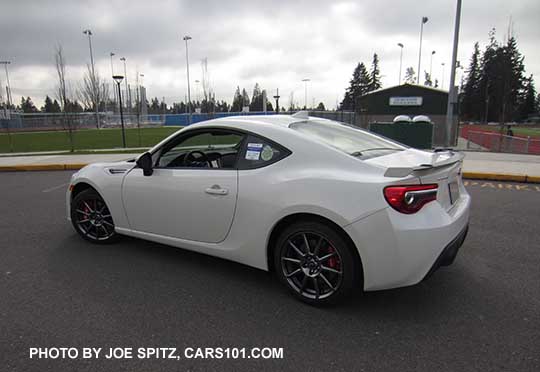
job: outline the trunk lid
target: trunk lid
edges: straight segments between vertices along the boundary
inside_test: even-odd
[[[460,199],[460,189],[462,188],[461,171],[464,155],[460,153],[449,150],[431,152],[414,149],[409,149],[377,157],[366,160],[364,162],[386,168],[385,177],[400,178],[409,176],[413,176],[418,178],[422,184],[438,184],[437,200],[447,211]]]

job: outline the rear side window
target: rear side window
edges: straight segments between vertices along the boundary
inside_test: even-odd
[[[252,169],[264,167],[274,163],[288,156],[291,152],[283,147],[269,140],[251,134],[247,136],[245,141],[238,160],[238,169]]]

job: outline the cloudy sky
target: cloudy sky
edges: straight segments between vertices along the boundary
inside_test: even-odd
[[[218,98],[231,102],[236,86],[245,87],[250,94],[256,82],[273,94],[279,87],[283,104],[287,106],[291,92],[298,104],[304,105],[304,78],[311,79],[308,88],[308,104],[321,101],[332,109],[342,97],[354,67],[360,60],[370,64],[373,53],[379,53],[383,86],[395,85],[398,81],[399,65],[399,42],[404,44],[403,67],[412,66],[417,71],[420,22],[422,15],[430,18],[424,29],[422,70],[429,70],[431,51],[436,50],[433,60],[433,76],[443,81],[441,62],[450,63],[456,0],[418,0],[414,1],[380,0],[335,1],[327,0],[213,0],[120,1],[112,0],[76,1],[72,0],[0,0],[0,60],[10,60],[10,79],[14,101],[19,102],[21,95],[31,96],[38,106],[46,94],[53,95],[55,83],[54,48],[58,43],[63,46],[68,64],[68,73],[72,86],[76,86],[89,60],[88,41],[81,31],[86,28],[92,29],[94,56],[99,73],[107,77],[111,75],[110,52],[116,53],[114,64],[115,72],[124,72],[119,57],[126,57],[129,81],[135,83],[136,70],[143,74],[149,97],[165,97],[167,103],[184,99],[187,89],[185,51],[182,36],[187,34],[192,37],[189,47],[192,98],[197,97],[197,80],[201,80],[201,60],[207,57],[209,78]],[[485,45],[489,29],[496,27],[498,39],[504,39],[508,32],[509,19],[513,20],[513,32],[524,55],[527,74],[540,75],[539,20],[540,0],[464,0],[458,60],[467,66],[475,40]],[[447,67],[444,79],[447,88],[450,73]],[[5,85],[5,73],[0,75],[0,84]]]

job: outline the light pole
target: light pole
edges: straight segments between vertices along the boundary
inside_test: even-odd
[[[8,67],[9,64],[11,64],[11,61],[0,61],[0,64],[3,64],[5,68],[6,80],[7,84],[6,89],[6,93],[7,107],[9,113],[10,106],[12,102],[11,92],[9,76]]]
[[[114,76],[113,60],[113,56],[115,56],[115,53],[111,52],[110,51],[110,56],[111,72],[111,77]],[[114,99],[116,103],[116,91],[117,90],[113,89]]]
[[[432,51],[431,54],[430,66],[430,70],[429,75],[430,75],[430,79],[432,79],[432,71],[433,55],[437,54],[436,53],[436,51]]]
[[[451,65],[450,85],[449,92],[447,108],[446,125],[446,145],[450,147],[451,133],[454,120],[454,112],[457,105],[457,94],[455,84],[455,80],[457,61],[457,57],[459,38],[460,21],[461,13],[461,6],[462,2],[461,0],[457,0],[455,20],[454,35],[453,49]]]
[[[445,63],[443,62],[441,63],[442,69],[441,85],[441,89],[444,89],[444,85],[445,69]]]
[[[402,43],[401,43],[396,44],[400,47],[400,59],[399,76],[398,85],[401,85],[401,81],[402,65],[403,50],[404,46]]]
[[[129,89],[128,84],[127,72],[126,63],[126,59],[127,58],[123,57],[119,59],[122,61],[123,61],[124,68],[125,84],[125,89],[126,95],[125,94],[126,105],[126,109],[128,110],[128,114],[131,107],[131,102]]]
[[[189,120],[189,124],[191,124],[192,120],[191,104],[190,91],[190,86],[189,67],[188,46],[188,40],[189,40],[193,39],[189,36],[187,35],[183,37],[184,42],[185,40],[186,52],[186,59],[187,79],[188,99],[188,106]]]
[[[0,61],[0,64],[3,64],[5,68],[6,78],[6,105],[5,114],[7,121],[7,128],[8,137],[10,148],[10,152],[13,152],[13,145],[12,140],[9,123],[10,118],[11,100],[11,91],[9,78],[8,65],[12,62],[10,61]],[[1,85],[0,88],[1,90]]]
[[[92,92],[95,109],[96,123],[98,129],[100,127],[99,118],[99,102],[96,102],[96,92],[99,87],[96,87],[95,71],[94,64],[92,45],[91,41],[92,31],[89,29],[85,29],[87,30],[83,30],[83,34],[87,35],[88,37],[90,55],[91,63],[91,69],[92,75],[91,80],[91,84],[93,92]]]
[[[279,102],[280,95],[279,94],[279,88],[277,88],[276,93],[277,94],[272,97],[276,100],[276,113],[280,114],[279,113],[280,111]]]
[[[122,139],[123,147],[126,148],[125,128],[124,124],[123,115],[122,103],[121,94],[121,90],[120,85],[124,77],[121,75],[114,75],[113,78],[117,85],[117,89],[119,98],[119,102],[120,114],[121,121]]]
[[[301,80],[304,82],[305,88],[305,110],[307,110],[307,84],[310,80],[309,78],[305,78]]]
[[[424,17],[426,16],[422,17],[421,26],[420,36],[419,55],[418,67],[417,80],[417,84],[421,83],[420,82],[421,68],[421,57],[422,47],[423,29],[423,25],[428,22],[428,17]]]

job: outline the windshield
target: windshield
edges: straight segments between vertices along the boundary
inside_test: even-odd
[[[308,120],[310,121],[299,122],[291,124],[290,127],[315,139],[354,156],[364,156],[366,152],[370,152],[375,150],[388,154],[389,151],[397,151],[406,150],[405,146],[371,133],[364,130],[355,128],[345,124],[329,120]]]

